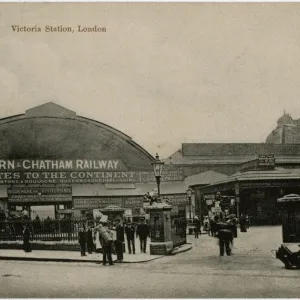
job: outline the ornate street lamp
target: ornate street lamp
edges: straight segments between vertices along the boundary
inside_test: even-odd
[[[187,196],[189,201],[189,217],[191,220],[192,216],[192,205],[191,201],[192,195],[193,190],[189,187],[186,192],[187,192]]]
[[[160,197],[160,181],[162,173],[163,166],[164,162],[161,162],[161,161],[158,154],[156,154],[155,160],[152,164],[154,168],[154,172],[156,179],[158,191],[158,200]]]

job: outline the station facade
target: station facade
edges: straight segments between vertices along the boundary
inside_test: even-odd
[[[74,112],[51,102],[28,110],[23,114],[1,119],[0,126],[0,206],[4,211],[17,212],[26,209],[32,218],[37,214],[41,219],[47,216],[58,218],[83,217],[107,206],[115,205],[125,209],[125,217],[137,218],[144,215],[145,199],[144,195],[157,187],[151,164],[155,158],[128,136],[118,130],[100,122],[79,116]],[[168,198],[174,205],[175,210],[186,204],[186,189],[182,171],[167,165],[163,172],[161,180],[161,191],[163,196]]]

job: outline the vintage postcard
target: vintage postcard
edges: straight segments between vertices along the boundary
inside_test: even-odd
[[[299,298],[300,260],[300,98],[300,7],[299,3],[0,3],[0,297],[6,298]]]

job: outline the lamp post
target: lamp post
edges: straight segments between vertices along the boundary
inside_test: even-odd
[[[161,162],[161,161],[158,154],[156,154],[155,160],[152,164],[154,168],[154,173],[156,178],[158,193],[158,199],[160,199],[160,181],[162,173],[163,166],[164,162]]]
[[[189,187],[186,192],[187,192],[187,196],[189,200],[189,217],[191,220],[192,216],[192,205],[191,201],[192,193],[193,190]]]

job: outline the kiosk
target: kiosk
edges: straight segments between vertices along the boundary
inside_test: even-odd
[[[276,257],[284,263],[286,269],[291,269],[294,267],[300,268],[300,195],[295,194],[291,194],[278,199],[277,202],[281,210],[282,224],[282,231],[283,243],[276,253]]]
[[[172,206],[165,203],[155,203],[149,207],[150,215],[150,228],[151,232],[150,255],[167,255],[172,253],[173,249],[173,244],[171,226],[171,212]]]

